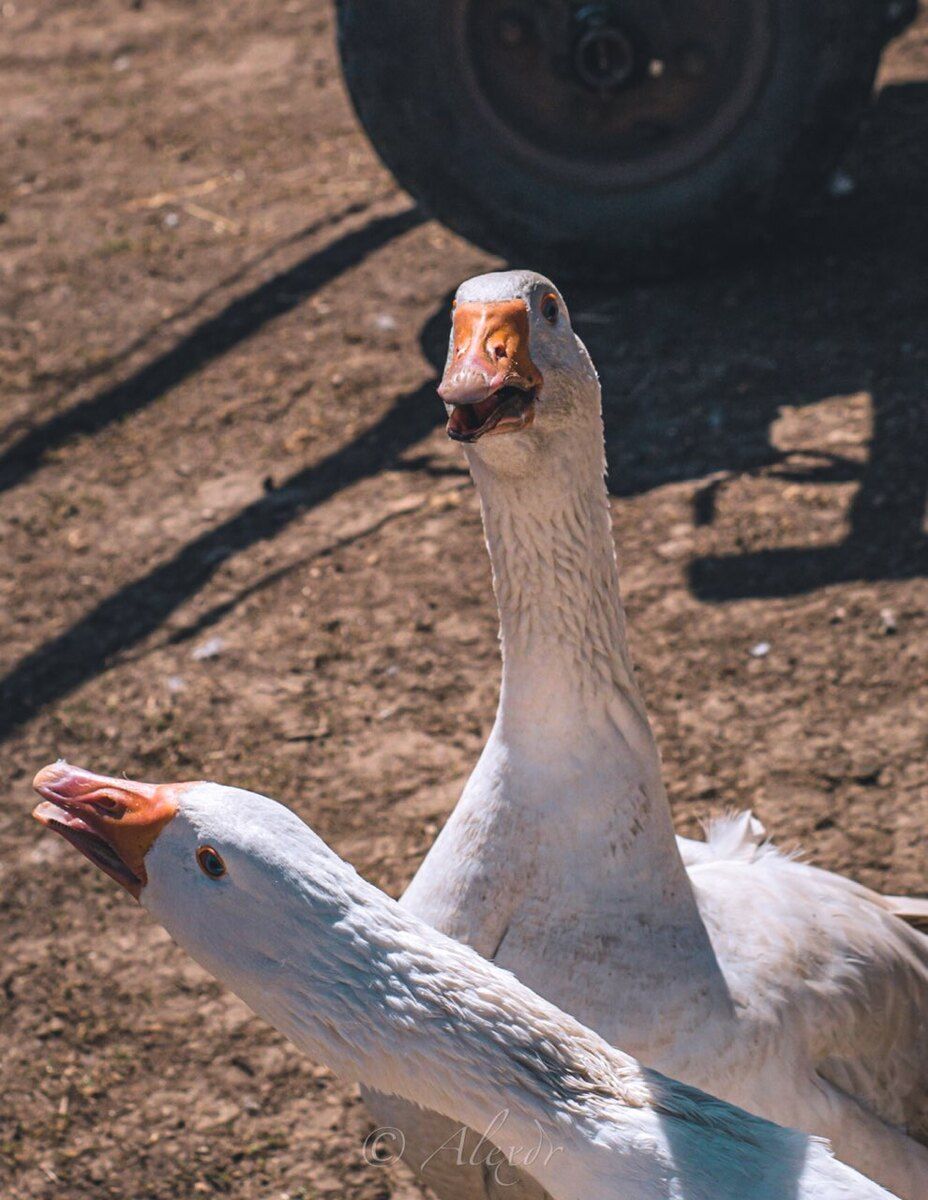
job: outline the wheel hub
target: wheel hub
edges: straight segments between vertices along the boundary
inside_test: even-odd
[[[635,77],[639,56],[636,51],[636,38],[621,24],[615,5],[601,4],[588,5],[576,13],[574,21],[576,31],[573,45],[572,64],[578,80],[587,87],[598,92],[608,92],[628,84]]]
[[[514,151],[544,173],[606,187],[642,185],[680,173],[722,144],[745,118],[765,78],[775,32],[770,0],[601,0],[456,0],[456,40],[476,104],[510,143]]]

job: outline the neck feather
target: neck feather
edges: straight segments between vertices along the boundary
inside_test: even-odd
[[[474,451],[469,458],[479,493],[500,616],[503,666],[504,709],[544,715],[548,724],[567,713],[585,720],[609,706],[618,697],[643,720],[645,711],[635,682],[628,648],[603,470],[602,421],[579,417],[561,453],[548,453],[532,472],[510,476],[496,471]]]
[[[596,1096],[608,1095],[614,1104],[641,1108],[646,1098],[639,1065],[520,984],[512,975],[422,922],[363,879],[329,850],[323,858],[316,847],[311,867],[281,873],[275,886],[273,938],[261,926],[263,906],[250,919],[247,907],[236,915],[235,952],[228,953],[221,935],[204,944],[201,927],[168,895],[160,900],[150,887],[142,899],[182,945],[294,1043],[347,1079],[402,1097],[478,1127],[506,1108],[517,1123],[562,1121],[570,1111],[583,1118]]]

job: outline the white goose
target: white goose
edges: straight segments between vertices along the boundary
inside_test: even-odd
[[[402,900],[403,907],[515,973],[521,981],[604,1036],[660,1070],[768,1118],[831,1138],[837,1155],[910,1200],[928,1197],[928,1070],[928,940],[892,914],[906,905],[779,854],[762,843],[750,814],[716,825],[705,844],[675,839],[656,747],[629,659],[606,488],[598,377],[553,283],[531,272],[508,272],[470,279],[457,293],[449,354],[440,393],[449,407],[449,435],[463,442],[479,495],[501,621],[503,672],[498,715],[486,746],[459,802]],[[378,1119],[404,1128],[411,1163],[446,1136],[446,1124],[401,1103],[367,1098]],[[479,1171],[447,1173],[433,1160],[425,1177],[443,1200],[474,1200],[487,1194]]]
[[[60,762],[39,772],[34,784],[44,799],[34,814],[130,891],[189,953],[299,1047],[343,1076],[432,1107],[456,1121],[489,1130],[508,1160],[531,1163],[531,1171],[556,1200],[892,1200],[888,1192],[833,1158],[825,1142],[756,1118],[646,1069],[468,948],[452,941],[403,910],[344,863],[291,811],[266,797],[210,783],[152,785],[100,776]],[[501,1197],[510,1182],[508,1161],[484,1148],[481,1162]]]

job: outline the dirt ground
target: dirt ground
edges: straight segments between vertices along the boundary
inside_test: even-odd
[[[475,497],[434,395],[452,288],[492,260],[419,215],[382,169],[359,131],[340,85],[329,4],[314,0],[260,6],[241,0],[18,0],[0,5],[0,295],[1,738],[0,863],[0,1194],[8,1200],[79,1200],[84,1197],[409,1200],[422,1194],[403,1168],[366,1165],[361,1150],[368,1123],[355,1093],[291,1050],[194,965],[116,887],[29,819],[33,771],[59,755],[103,771],[154,779],[217,777],[291,802],[340,853],[393,895],[402,890],[455,800],[493,720],[498,674],[495,613]],[[889,54],[875,107],[846,166],[857,188],[807,218],[786,245],[700,279],[567,296],[604,380],[614,515],[634,652],[658,733],[680,831],[711,811],[751,804],[780,841],[879,888],[925,892],[928,809],[928,403],[928,254],[928,15]]]

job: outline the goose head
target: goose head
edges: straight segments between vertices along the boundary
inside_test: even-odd
[[[40,771],[33,784],[44,800],[33,812],[42,825],[59,834],[125,888],[192,958],[239,996],[253,1010],[311,1056],[348,1079],[415,1098],[435,1084],[414,1071],[398,1048],[413,1036],[406,1004],[410,975],[427,951],[422,937],[408,934],[410,918],[334,853],[293,811],[269,797],[217,783],[198,782],[155,785],[108,777],[60,762]],[[398,1008],[391,1008],[384,997],[399,996]],[[427,1090],[423,1099],[434,1107],[436,1096]]]
[[[262,978],[268,964],[268,929],[279,932],[278,949],[285,956],[288,934],[286,914],[300,911],[300,921],[327,921],[338,907],[348,875],[355,875],[293,811],[266,797],[222,784],[198,782],[153,784],[107,777],[61,761],[39,771],[33,785],[42,798],[32,814],[43,826],[58,834],[137,899],[190,954],[241,993],[240,984]]]
[[[600,396],[596,372],[583,345],[573,331],[565,300],[551,280],[534,272],[520,270],[485,274],[466,281],[458,288],[453,306],[451,338],[444,373],[438,390],[448,413],[447,435],[467,445],[477,458],[497,468],[538,469],[538,456],[547,452],[562,454],[574,434],[586,435],[592,430],[601,435]]]

